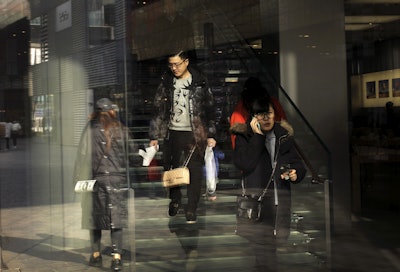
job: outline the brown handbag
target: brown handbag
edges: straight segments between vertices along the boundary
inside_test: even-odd
[[[173,169],[164,172],[162,176],[162,185],[165,187],[172,187],[190,184],[190,174],[189,170],[187,166],[196,147],[194,146],[189,154],[187,159],[185,161],[183,166]]]

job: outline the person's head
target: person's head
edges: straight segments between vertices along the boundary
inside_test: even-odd
[[[392,109],[394,104],[392,104],[394,103],[390,101],[385,104],[387,110],[388,109]]]
[[[110,119],[108,118],[115,119],[117,116],[117,107],[110,99],[106,98],[102,98],[98,100],[97,100],[95,104],[95,111],[92,116],[92,120],[94,118],[102,117],[106,119]]]
[[[111,146],[111,137],[110,128],[115,127],[120,127],[121,125],[117,118],[117,110],[118,108],[110,99],[106,98],[102,98],[98,100],[97,100],[95,104],[95,110],[90,117],[90,120],[98,120],[101,124],[105,131],[105,133],[107,140],[107,146],[108,150]]]
[[[242,90],[241,96],[243,103],[243,104],[246,109],[246,110],[250,111],[251,105],[252,102],[260,97],[265,96],[269,96],[268,92],[267,91],[262,85],[259,79],[255,77],[249,77],[245,82],[243,88],[243,92]]]
[[[261,130],[265,132],[269,131],[273,129],[275,123],[274,118],[275,120],[275,112],[269,96],[262,96],[257,99],[251,102],[250,111],[251,117],[256,118],[259,123],[261,127]]]
[[[173,54],[168,57],[168,66],[171,71],[176,78],[185,78],[189,76],[190,74],[189,69],[188,71],[189,60],[187,52],[181,50],[176,53]]]

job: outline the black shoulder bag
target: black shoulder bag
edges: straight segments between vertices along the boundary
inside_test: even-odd
[[[262,211],[263,207],[262,202],[264,198],[273,179],[274,174],[275,172],[276,164],[275,162],[273,167],[271,175],[267,184],[260,196],[247,194],[246,191],[243,177],[242,180],[242,194],[237,197],[237,211],[236,215],[237,219],[240,219],[254,223],[262,221]]]
[[[262,211],[263,207],[262,202],[268,190],[268,188],[273,180],[277,163],[277,159],[279,152],[281,143],[289,136],[288,134],[281,136],[278,140],[279,145],[275,153],[274,162],[272,168],[272,172],[269,178],[268,182],[261,195],[259,196],[248,195],[245,189],[244,180],[242,177],[242,195],[237,196],[237,211],[236,216],[238,220],[251,222],[255,223],[256,222],[260,222],[262,219]]]

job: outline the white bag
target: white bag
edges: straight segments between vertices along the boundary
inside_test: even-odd
[[[146,148],[144,149],[146,150],[140,149],[139,149],[138,153],[142,158],[143,156],[143,161],[142,165],[145,166],[149,166],[154,157],[159,149],[159,148],[158,144],[157,146],[150,146]]]
[[[215,160],[214,153],[212,147],[207,146],[204,157],[205,165],[206,178],[206,182],[207,194],[211,194],[215,193],[216,189],[216,186],[218,182],[218,178]]]

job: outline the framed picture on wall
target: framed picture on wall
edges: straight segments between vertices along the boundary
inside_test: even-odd
[[[400,78],[396,78],[392,79],[392,96],[395,97],[400,97]]]
[[[379,80],[378,84],[379,86],[379,98],[384,98],[389,97],[389,80],[385,79],[387,80]]]
[[[375,81],[369,81],[371,82],[366,82],[366,97],[367,99],[376,98],[376,90]]]

